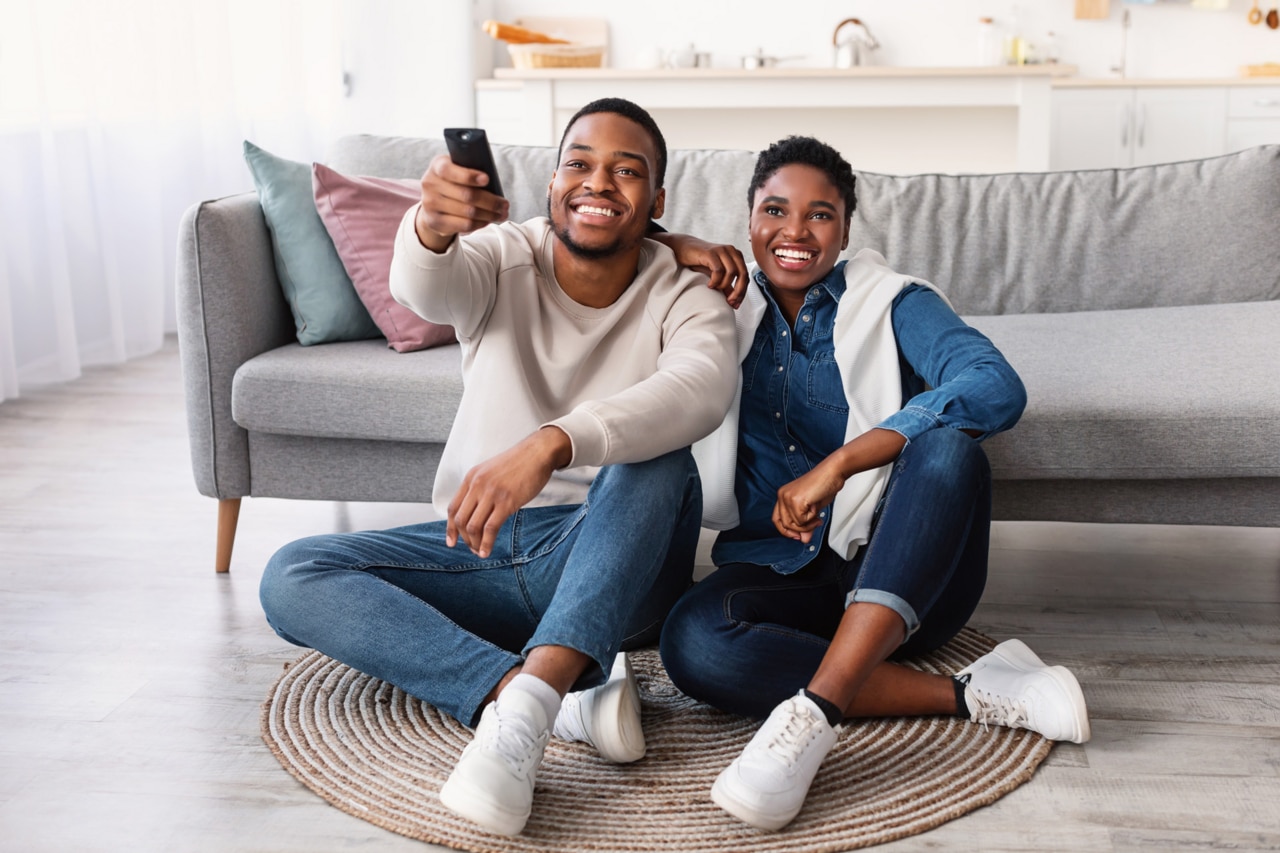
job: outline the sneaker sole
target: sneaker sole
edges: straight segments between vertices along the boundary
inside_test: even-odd
[[[492,833],[508,836],[518,835],[523,829],[531,813],[531,807],[521,812],[505,809],[493,800],[488,792],[468,783],[455,779],[451,776],[443,785],[439,794],[442,804],[458,815]]]
[[[750,805],[738,798],[731,789],[731,783],[725,780],[729,767],[717,777],[711,791],[711,798],[715,804],[735,818],[751,826],[768,831],[778,831],[792,821],[801,809],[785,814],[767,814],[760,811],[758,807]]]
[[[583,708],[583,715],[593,720],[607,720],[607,726],[591,725],[591,738],[599,755],[612,763],[632,763],[645,757],[646,745],[640,715],[640,699],[633,669],[625,653],[619,653],[610,674],[610,682],[593,692],[590,707]]]
[[[1060,666],[1047,666],[1023,641],[1012,639],[1001,643],[992,651],[997,655],[1015,667],[1024,671],[1036,669],[1044,670],[1071,700],[1074,710],[1074,724],[1069,737],[1053,738],[1080,744],[1087,742],[1091,737],[1091,729],[1086,705],[1082,690],[1076,677],[1067,668]]]

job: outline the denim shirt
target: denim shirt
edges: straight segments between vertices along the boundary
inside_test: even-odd
[[[740,525],[719,535],[711,553],[715,565],[737,562],[766,565],[783,575],[798,571],[819,553],[827,528],[821,525],[812,544],[782,537],[771,520],[779,488],[808,472],[845,443],[848,407],[835,357],[834,327],[837,308],[845,289],[843,260],[822,280],[811,286],[792,330],[769,291],[767,279],[758,272],[754,284],[764,292],[767,306],[751,348],[742,364],[742,390],[735,488]],[[892,303],[891,316],[899,357],[904,407],[877,425],[898,432],[909,441],[929,430],[942,427],[979,431],[979,440],[1014,426],[1027,400],[1022,383],[1004,357],[984,335],[965,324],[934,291],[914,283],[903,289]],[[830,504],[821,510],[823,520],[831,514]]]

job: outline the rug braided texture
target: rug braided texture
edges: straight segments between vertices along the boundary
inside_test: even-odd
[[[407,837],[468,851],[800,851],[807,853],[850,850],[917,834],[992,802],[1029,779],[1052,745],[1036,732],[978,725],[948,717],[876,719],[848,723],[816,778],[800,816],[778,834],[758,831],[727,815],[712,803],[708,793],[717,774],[737,756],[760,724],[718,711],[680,694],[667,677],[655,649],[631,653],[641,693],[648,754],[637,764],[607,764],[584,744],[551,740],[538,774],[532,815],[522,835],[510,838],[489,834],[442,807],[437,793],[472,734],[461,723],[395,688],[313,651],[288,666],[263,706],[262,736],[283,766],[306,786],[340,810]],[[995,646],[985,635],[966,629],[941,650],[906,663],[929,672],[954,673]]]

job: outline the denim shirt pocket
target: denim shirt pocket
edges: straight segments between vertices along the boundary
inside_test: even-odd
[[[810,362],[807,386],[808,401],[811,406],[842,414],[848,414],[848,406],[838,365],[832,353],[824,352],[816,355]]]

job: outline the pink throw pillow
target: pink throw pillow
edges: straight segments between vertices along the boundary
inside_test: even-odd
[[[420,181],[345,176],[317,162],[311,167],[316,208],[361,301],[392,348],[399,352],[407,352],[453,342],[457,339],[451,326],[431,323],[395,301],[389,291],[389,273],[398,226],[408,208],[420,199]]]

